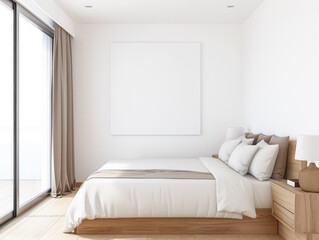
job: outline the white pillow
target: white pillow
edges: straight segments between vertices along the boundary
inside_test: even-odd
[[[253,138],[251,139],[246,138],[243,136],[242,136],[237,139],[241,139],[241,141],[247,143],[247,145],[252,145],[254,140]]]
[[[241,139],[234,139],[232,140],[228,140],[223,143],[219,151],[219,158],[227,164],[230,157],[230,156],[235,148],[241,143]]]
[[[273,171],[277,156],[279,150],[279,146],[278,144],[274,145],[270,145],[268,144],[263,140],[257,144],[259,148],[252,161],[249,169],[249,173],[254,176],[259,180],[262,181],[270,179],[271,176]]]
[[[242,144],[238,145],[232,153],[229,159],[228,164],[229,166],[240,174],[243,175],[247,174],[251,162],[255,154],[258,150],[259,147],[255,145],[249,145],[246,143],[240,143]]]

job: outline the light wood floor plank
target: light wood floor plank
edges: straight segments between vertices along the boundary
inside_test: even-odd
[[[16,228],[17,228],[27,220],[28,219],[23,217],[19,217],[14,220],[10,222],[4,226],[0,229],[0,240],[4,238],[5,236],[9,235],[13,232],[14,232]]]
[[[72,198],[66,198],[62,197],[64,198],[52,198],[44,205],[36,211],[35,211],[29,216],[60,216],[60,217],[64,216],[68,208],[72,201]]]
[[[21,224],[13,231],[9,234],[4,237],[3,240],[33,240],[38,239],[48,231],[59,219],[59,217],[25,217],[26,221]]]
[[[49,202],[52,201],[52,198],[48,197],[46,198],[41,201],[35,206],[30,209],[26,212],[25,213],[26,216],[35,216],[36,212],[37,212],[41,209],[46,207]]]
[[[66,234],[61,231],[63,229],[65,217],[63,216],[64,217],[60,217],[58,221],[44,234],[38,239],[41,240],[63,240],[78,240],[79,236],[78,236],[74,234]]]

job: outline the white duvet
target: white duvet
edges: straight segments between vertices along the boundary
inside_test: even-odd
[[[214,175],[216,180],[169,179],[91,179],[82,186],[74,198],[66,214],[64,232],[72,232],[76,227],[80,225],[83,219],[108,218],[164,217],[179,217],[240,218],[244,215],[252,218],[256,217],[253,185],[251,181],[232,170],[224,163],[218,159],[210,158],[200,158],[198,159],[164,159],[122,160],[110,161],[104,165],[101,169],[166,169],[187,170],[203,172],[210,172]]]

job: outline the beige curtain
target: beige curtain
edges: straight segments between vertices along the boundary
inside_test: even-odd
[[[59,26],[57,24],[55,28],[53,62],[53,163],[52,186],[51,196],[55,197],[72,192],[75,188],[74,159],[73,119],[73,90],[72,67],[71,36]]]

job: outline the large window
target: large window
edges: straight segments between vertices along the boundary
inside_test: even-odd
[[[0,151],[0,225],[9,219],[18,215],[48,194],[51,188],[51,119],[52,66],[53,34],[52,29],[44,24],[20,6],[12,1],[6,0],[0,0],[0,29],[1,33],[0,44]]]
[[[52,59],[52,38],[42,31],[32,22],[20,13],[19,20],[19,168],[20,172],[19,177],[20,184],[19,191],[19,204],[22,205],[29,201],[37,195],[50,188],[50,172],[51,138],[51,93]]]

